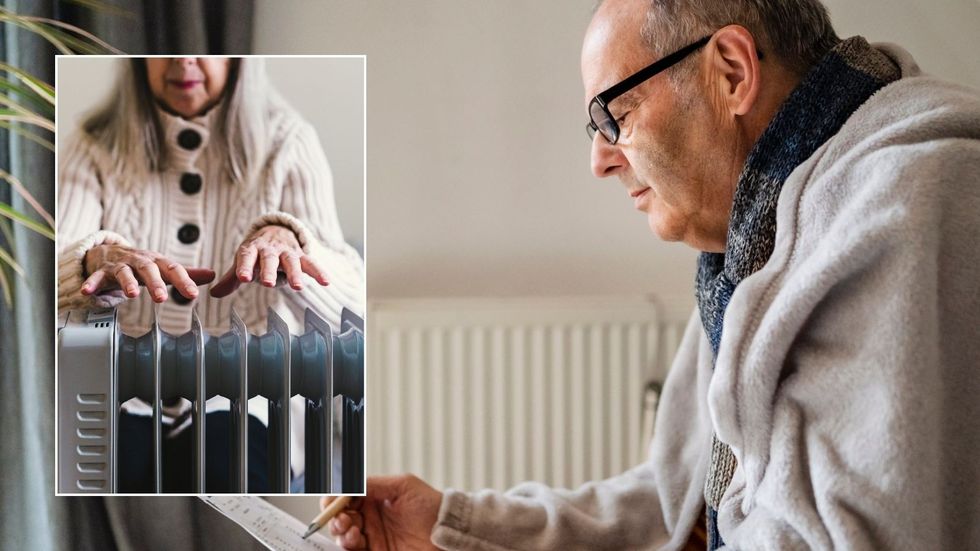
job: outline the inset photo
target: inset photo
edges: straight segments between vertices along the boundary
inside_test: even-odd
[[[57,113],[57,211],[56,494],[225,493],[245,494],[328,493],[364,494],[365,404],[365,160],[366,58],[362,56],[176,57],[58,56],[56,63]]]

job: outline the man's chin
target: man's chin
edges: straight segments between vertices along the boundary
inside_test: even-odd
[[[672,242],[682,241],[683,237],[683,231],[675,225],[668,223],[670,222],[651,212],[648,216],[648,225],[653,234],[663,241]]]

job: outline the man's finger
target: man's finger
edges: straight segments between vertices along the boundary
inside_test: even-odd
[[[362,514],[357,510],[347,509],[342,512],[337,516],[343,515],[347,518],[349,523],[349,527],[360,527],[363,531],[364,522],[364,518]]]
[[[319,262],[309,255],[303,255],[300,260],[302,271],[312,277],[321,285],[325,286],[329,284],[327,279],[325,270],[322,267]]]
[[[294,251],[285,251],[280,255],[279,260],[291,288],[298,291],[303,287],[301,277],[303,273],[299,257]]]
[[[250,282],[252,279],[257,256],[257,250],[254,245],[248,244],[244,244],[240,246],[236,255],[236,273],[240,282]]]
[[[125,264],[118,264],[111,272],[112,276],[126,295],[127,297],[132,298],[139,296],[139,284],[129,265]]]
[[[337,536],[345,533],[353,527],[363,527],[363,517],[357,512],[347,510],[340,513],[328,522],[328,528],[331,534]]]
[[[82,295],[91,295],[100,289],[106,278],[106,273],[102,270],[97,270],[84,281],[81,289]]]
[[[341,513],[327,522],[327,528],[332,536],[338,536],[344,534],[350,527],[350,518]]]
[[[241,280],[236,274],[236,269],[233,265],[222,277],[217,283],[210,288],[209,293],[213,298],[221,298],[229,295],[235,291],[241,284]]]
[[[411,478],[404,475],[397,475],[395,476],[378,476],[368,477],[366,487],[366,499],[373,503],[388,500],[393,500],[399,497],[405,492],[407,483]]]
[[[366,540],[360,528],[354,525],[352,528],[342,535],[337,538],[338,544],[345,549],[350,550],[361,550],[366,549]]]

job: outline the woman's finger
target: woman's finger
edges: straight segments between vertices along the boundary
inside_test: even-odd
[[[240,246],[236,255],[236,271],[239,281],[244,282],[250,282],[252,279],[258,251],[253,244],[247,243]]]
[[[303,255],[300,260],[302,271],[312,277],[321,285],[325,286],[329,284],[325,271],[322,267],[319,262],[309,255]]]
[[[157,259],[157,264],[160,269],[164,279],[172,285],[185,298],[193,300],[198,297],[198,289],[196,284],[182,265],[176,262],[172,262],[164,258]]]
[[[236,274],[235,267],[233,266],[227,271],[217,283],[210,288],[209,293],[213,298],[222,298],[229,295],[235,291],[241,284],[240,278]]]
[[[279,266],[279,256],[275,251],[270,248],[263,248],[260,252],[260,281],[263,286],[272,287],[276,286],[277,273]]]
[[[167,300],[167,294],[166,285],[163,279],[159,268],[152,259],[138,259],[134,266],[154,302],[161,303]]]
[[[303,273],[298,254],[288,249],[279,256],[280,263],[289,283],[291,288],[298,291],[303,287],[301,278]]]
[[[139,285],[129,265],[125,264],[119,264],[110,271],[113,278],[124,292],[128,298],[133,298],[139,296]]]
[[[100,289],[106,278],[106,273],[102,270],[97,270],[84,281],[81,289],[82,295],[91,295]]]
[[[214,270],[206,268],[194,268],[186,267],[186,271],[195,284],[200,285],[206,284],[212,282],[215,278],[216,274]],[[234,270],[230,271],[234,274]]]

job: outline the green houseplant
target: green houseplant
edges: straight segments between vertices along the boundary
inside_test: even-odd
[[[54,153],[53,134],[55,130],[55,86],[31,74],[28,70],[0,60],[0,130],[35,143]],[[13,222],[50,239],[55,239],[55,222],[53,217],[31,194],[19,179],[6,167],[0,167],[0,179],[8,184],[13,193],[21,197],[29,210],[18,210],[11,203],[0,202],[0,233],[6,241],[6,246],[0,245],[0,291],[6,304],[12,303],[12,272],[25,277],[24,270],[17,261],[11,247],[13,240]],[[19,14],[0,6],[0,22],[29,32],[47,41],[61,55],[122,53],[83,29],[54,19]],[[98,10],[123,15],[127,13],[97,0],[75,0],[75,3]]]

